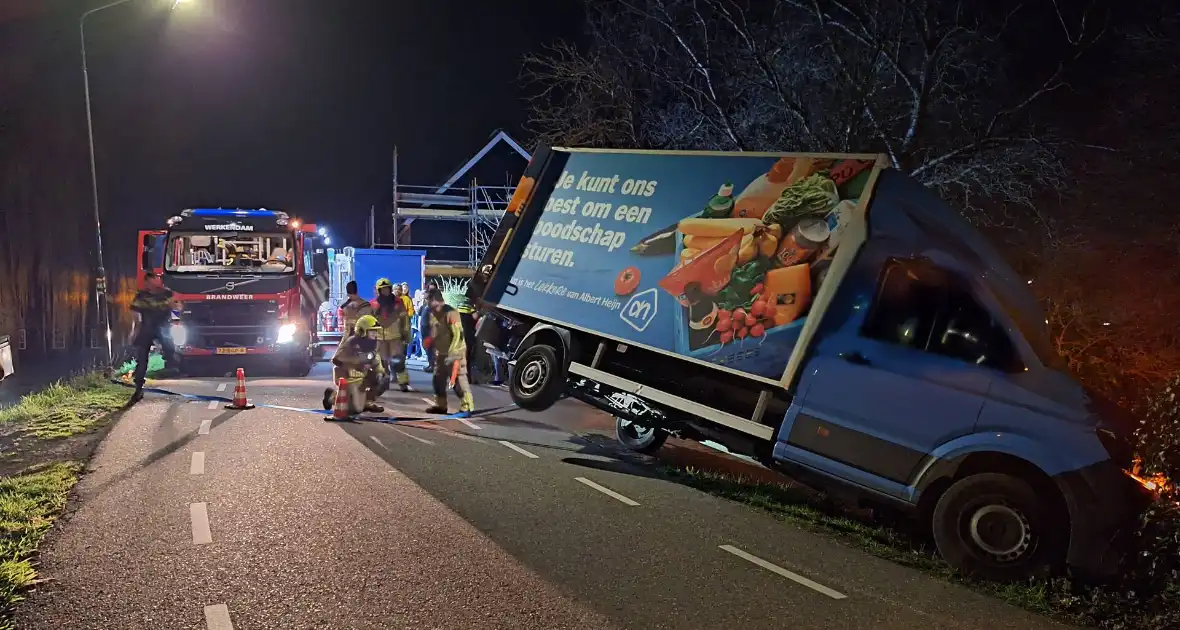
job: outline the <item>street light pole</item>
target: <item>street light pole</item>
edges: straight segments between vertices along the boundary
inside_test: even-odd
[[[113,343],[110,325],[108,291],[109,293],[103,255],[102,231],[99,201],[90,89],[87,58],[85,28],[87,18],[96,13],[125,3],[131,0],[116,0],[109,3],[89,10],[83,13],[79,21],[79,33],[80,37],[89,151],[89,161],[91,178],[92,198],[96,233],[96,254],[101,292],[96,290],[97,301],[96,310],[100,325],[104,325],[108,349],[108,363],[113,362]]]

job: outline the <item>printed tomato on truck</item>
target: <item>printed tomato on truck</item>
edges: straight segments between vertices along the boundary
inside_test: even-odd
[[[522,332],[512,343],[510,393],[520,408],[542,412],[567,395],[615,415],[618,441],[635,451],[654,452],[670,437],[713,442],[828,491],[907,513],[929,529],[943,558],[963,574],[995,580],[1020,580],[1048,566],[1070,565],[1076,572],[1103,575],[1115,570],[1112,539],[1155,495],[1133,469],[1129,429],[1066,371],[1050,342],[1043,312],[1029,289],[992,246],[951,207],[878,155],[658,152],[540,147],[469,288],[469,297]]]

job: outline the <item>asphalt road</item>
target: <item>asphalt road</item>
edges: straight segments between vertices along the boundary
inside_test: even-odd
[[[106,440],[80,485],[74,511],[51,533],[40,567],[48,581],[18,611],[17,628],[271,629],[336,628],[542,629],[983,628],[1054,628],[1059,626],[984,596],[791,527],[757,511],[660,479],[609,444],[609,418],[577,402],[564,402],[542,415],[519,411],[462,422],[332,423],[312,414],[263,408],[235,412],[177,398],[151,396],[125,415]],[[316,408],[326,379],[323,365],[308,379],[250,379],[248,393],[254,402]],[[391,414],[421,417],[429,387],[424,374],[415,372],[416,394],[389,393],[383,402]],[[226,379],[162,381],[158,386],[190,394],[229,395],[234,385]],[[477,387],[478,408],[508,403],[506,391]]]

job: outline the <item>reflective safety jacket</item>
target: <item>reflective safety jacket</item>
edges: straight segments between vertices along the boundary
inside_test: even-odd
[[[448,305],[444,305],[441,312],[431,312],[431,331],[433,335],[433,346],[438,356],[461,357],[466,357],[466,345],[463,328],[459,311]]]
[[[379,339],[386,341],[410,341],[410,329],[409,318],[403,302],[395,296],[388,304],[382,305],[379,298],[375,298],[371,303],[373,314],[377,319],[381,328],[378,334]]]
[[[363,350],[360,346],[362,339],[354,336],[347,339],[339,345],[331,360],[334,366],[341,369],[349,384],[358,384],[364,381],[367,374],[372,370],[379,376],[385,373],[384,366],[376,350],[369,351]]]
[[[346,337],[353,334],[355,325],[358,319],[364,315],[373,315],[373,310],[372,305],[358,296],[349,296],[347,300],[340,306],[340,310],[343,320],[343,330]]]

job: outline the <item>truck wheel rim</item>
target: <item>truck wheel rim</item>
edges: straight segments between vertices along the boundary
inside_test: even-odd
[[[654,429],[637,424],[630,420],[619,418],[620,428],[631,437],[635,439],[642,439],[651,433]]]
[[[990,504],[982,507],[975,511],[970,520],[968,528],[972,541],[988,555],[999,561],[1006,562],[1020,557],[1030,547],[1032,537],[1030,525],[1024,515],[1014,508],[1000,504]]]
[[[534,360],[525,365],[521,373],[520,384],[523,391],[530,392],[536,390],[544,382],[546,375],[546,368],[541,360]]]

